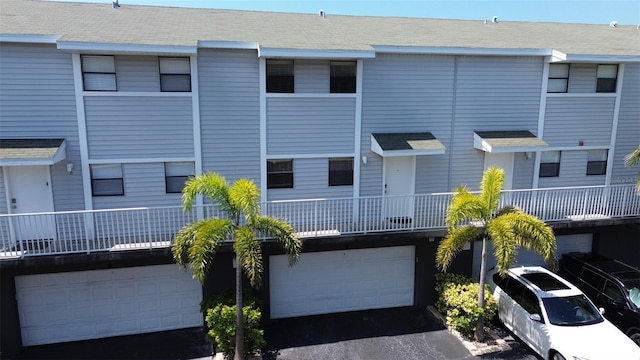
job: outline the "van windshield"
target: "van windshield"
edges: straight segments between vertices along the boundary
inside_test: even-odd
[[[602,316],[592,303],[583,295],[577,295],[575,296],[544,298],[542,299],[547,315],[551,324],[563,326],[574,326],[587,325],[602,322],[603,320]]]

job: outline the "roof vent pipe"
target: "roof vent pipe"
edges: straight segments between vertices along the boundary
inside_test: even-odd
[[[114,8],[119,8],[120,6],[118,0],[112,0],[113,9]]]
[[[618,22],[614,20],[615,21],[611,21],[609,25],[610,27],[615,28],[618,26]]]
[[[325,11],[322,9],[320,9],[319,12],[319,16],[324,19],[325,17]]]

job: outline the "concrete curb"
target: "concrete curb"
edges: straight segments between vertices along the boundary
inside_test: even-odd
[[[511,346],[502,338],[495,334],[493,330],[489,328],[485,328],[488,339],[483,343],[470,340],[462,335],[454,329],[447,325],[445,317],[433,306],[428,306],[427,308],[443,325],[447,327],[452,334],[458,338],[461,342],[473,356],[477,356],[494,353],[502,352],[512,350]]]
[[[226,360],[223,355],[222,353],[216,353],[211,357],[204,358],[202,359],[211,360]],[[252,360],[262,360],[262,356],[260,355],[257,355],[250,359]],[[198,360],[200,359],[195,359]]]

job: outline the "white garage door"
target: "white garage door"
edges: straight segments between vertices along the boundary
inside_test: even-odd
[[[572,252],[588,252],[592,251],[592,234],[574,234],[572,235],[566,235],[556,236],[557,251],[556,256],[559,260],[562,254]],[[515,265],[545,265],[544,261],[541,256],[534,252],[527,249],[519,248]],[[482,242],[478,241],[474,245],[474,259],[472,272],[474,277],[479,277]],[[487,269],[492,268],[497,263],[493,254],[493,248],[490,242],[487,248]]]
[[[176,265],[158,265],[152,266],[136,267],[89,271],[17,276],[15,281],[22,338],[24,346],[108,337],[201,326],[203,322],[198,303],[202,300],[202,289],[199,283],[191,277],[191,273],[183,271]]]
[[[413,305],[414,293],[415,246],[395,247],[307,253],[302,254],[297,265],[289,268],[287,256],[282,255],[270,257],[270,300],[271,318],[280,318],[380,308],[407,306]]]

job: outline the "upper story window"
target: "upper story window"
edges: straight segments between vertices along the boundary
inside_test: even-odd
[[[559,173],[561,153],[560,151],[545,151],[541,153],[541,159],[540,166],[539,177],[558,177]]]
[[[268,59],[266,62],[266,93],[294,93],[294,64],[293,60],[280,60]]]
[[[608,150],[604,149],[603,150],[597,149],[599,150],[588,150],[588,158],[586,175],[602,175],[606,174]]]
[[[570,65],[568,64],[550,64],[549,69],[548,89],[547,90],[548,93],[566,93],[568,90],[568,85]]]
[[[267,160],[267,189],[282,188],[293,188],[294,181],[293,164],[293,159],[288,159],[284,160]]]
[[[356,71],[357,66],[355,61],[330,61],[330,93],[356,93]]]
[[[117,89],[115,57],[113,56],[82,55],[82,67],[84,90],[87,91],[116,91]]]
[[[159,62],[160,84],[162,92],[191,92],[190,58],[180,58],[160,57]]]
[[[617,75],[618,71],[618,65],[598,65],[597,70],[597,75],[596,92],[601,93],[611,93],[616,92]]]
[[[123,196],[124,194],[123,172],[121,164],[90,164],[92,195],[95,196]]]
[[[329,186],[338,186],[353,185],[353,158],[329,158],[329,180],[328,182]]]
[[[190,177],[195,175],[195,166],[194,162],[168,162],[164,163],[165,171],[165,181],[166,193],[181,193],[183,189],[186,182]]]

